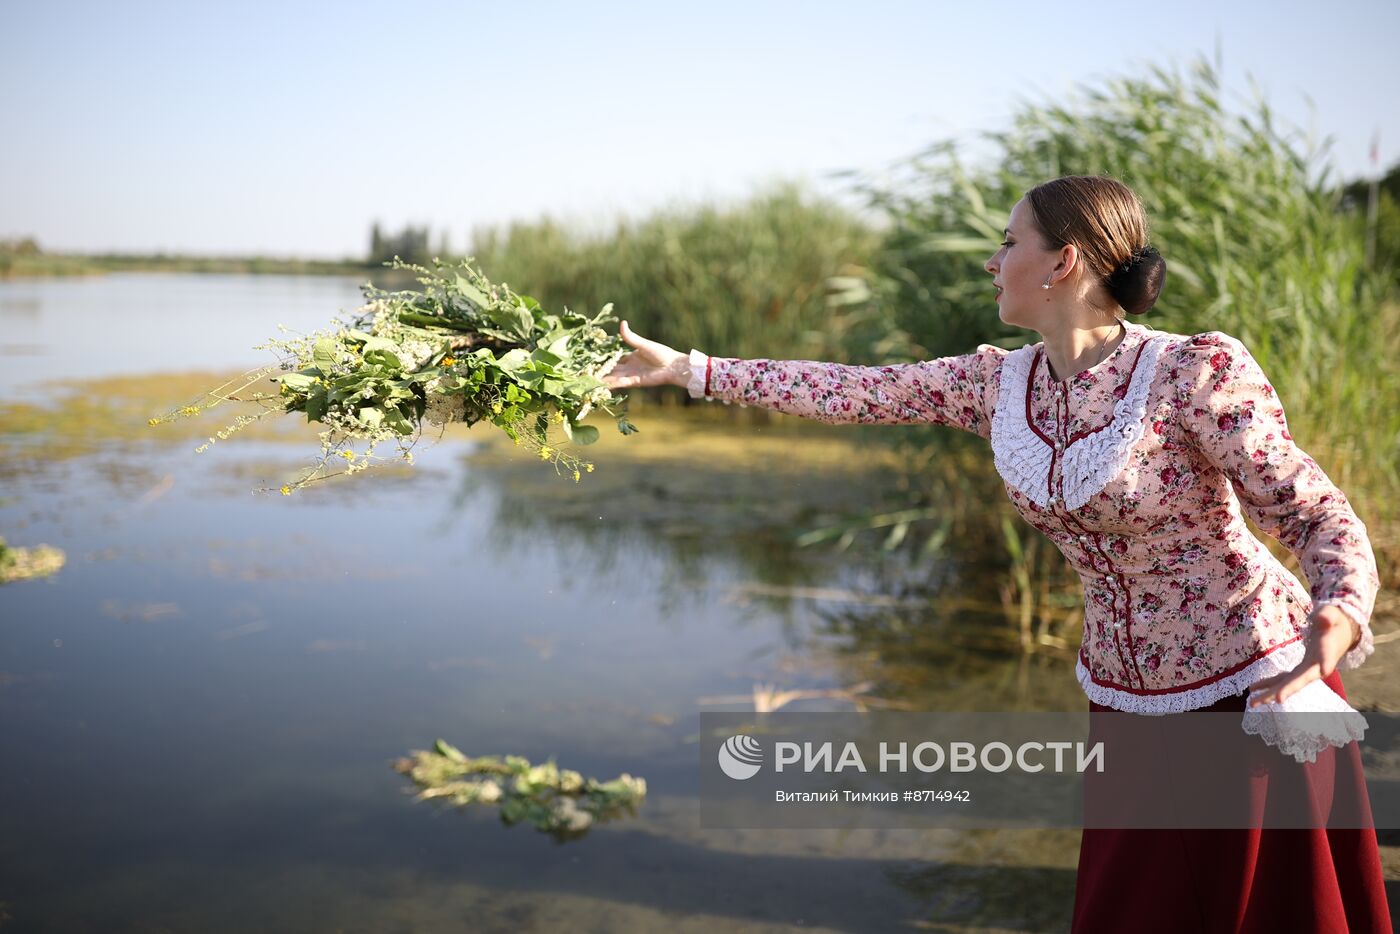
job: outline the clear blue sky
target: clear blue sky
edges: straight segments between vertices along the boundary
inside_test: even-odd
[[[1226,85],[1244,94],[1252,73],[1280,115],[1306,125],[1311,97],[1317,134],[1335,136],[1334,161],[1345,178],[1366,173],[1371,134],[1380,129],[1382,165],[1400,158],[1400,2],[996,2],[883,2],[529,3],[73,2],[69,0],[0,0],[0,238],[33,234],[45,249],[265,253],[334,257],[364,252],[370,222],[429,224],[463,247],[473,226],[550,215],[587,223],[677,200],[738,196],[776,177],[820,181],[831,169],[877,169],[938,139],[1000,128],[1019,100],[1050,102],[1102,77],[1144,73],[1147,63],[1182,64],[1221,45]]]

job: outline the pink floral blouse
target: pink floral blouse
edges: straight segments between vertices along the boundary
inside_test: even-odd
[[[1082,578],[1087,610],[1076,673],[1090,700],[1118,709],[1143,713],[1179,712],[1204,707],[1301,662],[1306,619],[1314,604],[1335,603],[1362,626],[1362,639],[1341,664],[1355,668],[1374,651],[1369,621],[1380,582],[1366,530],[1344,495],[1288,434],[1283,407],[1256,360],[1239,340],[1218,331],[1182,336],[1125,321],[1127,336],[1100,364],[1058,382],[1051,377],[1042,343],[1010,351],[983,343],[973,353],[904,365],[874,367],[803,361],[743,360],[692,353],[690,393],[835,423],[938,423],[973,432],[991,441],[995,466],[1021,516],[1056,544]],[[1247,529],[1245,514],[1298,556],[1311,593]]]

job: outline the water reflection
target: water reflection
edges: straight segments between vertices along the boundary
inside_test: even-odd
[[[637,546],[666,557],[667,575],[651,582],[676,611],[690,602],[718,600],[751,618],[782,620],[786,651],[806,659],[808,671],[824,667],[837,672],[840,691],[869,684],[862,694],[918,710],[1080,710],[1084,700],[1072,673],[1073,648],[1042,648],[1033,655],[1021,651],[1003,605],[1004,571],[993,555],[970,553],[923,556],[908,550],[878,553],[797,547],[796,539],[816,522],[880,507],[882,493],[896,482],[889,470],[872,469],[861,475],[804,465],[796,454],[785,463],[729,464],[713,454],[701,460],[674,453],[658,465],[645,443],[627,442],[584,494],[545,471],[518,470],[481,448],[473,453],[456,506],[489,494],[497,504],[491,516],[492,539],[515,546],[548,537],[585,574],[605,576],[618,572],[618,556]],[[747,442],[744,430],[672,414],[709,451]],[[805,445],[846,451],[858,445],[834,435],[786,426],[767,430],[786,434],[790,451]],[[791,690],[794,671],[776,672]],[[709,578],[717,564],[728,571],[723,579]]]
[[[16,280],[0,282],[0,310],[5,342],[35,349],[35,353],[6,357],[7,365],[0,368],[0,398],[39,397],[44,381],[67,376],[101,377],[156,372],[176,373],[197,370],[242,369],[273,360],[269,354],[251,349],[274,334],[277,323],[306,333],[329,325],[339,310],[348,310],[362,303],[358,282],[338,277],[113,273],[104,276],[53,280]]]

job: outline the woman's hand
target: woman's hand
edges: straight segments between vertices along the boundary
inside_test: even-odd
[[[640,337],[632,332],[625,320],[620,323],[619,334],[625,342],[636,349],[620,358],[613,368],[602,376],[603,382],[610,388],[635,388],[666,385],[686,386],[690,377],[689,355],[675,350],[667,345]]]
[[[1305,653],[1301,662],[1291,671],[1260,680],[1251,686],[1248,707],[1254,707],[1267,702],[1280,703],[1311,682],[1329,677],[1345,654],[1355,645],[1360,636],[1360,626],[1345,612],[1330,603],[1316,608],[1311,615],[1311,627],[1305,645]]]

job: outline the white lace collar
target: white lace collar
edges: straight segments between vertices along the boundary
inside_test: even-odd
[[[1064,509],[1074,510],[1088,502],[1126,465],[1131,449],[1143,434],[1146,401],[1160,355],[1170,336],[1124,321],[1128,334],[1113,353],[1093,369],[1137,350],[1141,353],[1124,398],[1115,403],[1111,425],[1067,445],[1061,453]],[[1054,449],[1027,423],[1025,402],[1031,370],[1040,344],[1023,347],[1006,355],[1001,366],[998,396],[990,433],[996,470],[1007,483],[1044,509],[1050,502],[1049,475]]]

